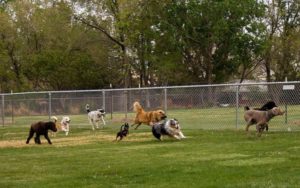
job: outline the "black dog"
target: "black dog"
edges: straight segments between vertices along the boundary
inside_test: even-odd
[[[126,135],[129,134],[129,125],[130,124],[126,123],[122,125],[119,132],[117,133],[116,140],[117,141],[119,137],[120,137],[119,141],[123,139],[123,137],[124,137],[128,136]]]
[[[262,106],[263,107],[257,108],[253,108],[253,110],[263,111],[267,111],[270,110],[275,107],[278,107],[275,103],[274,101],[269,101]],[[245,106],[245,110],[249,110],[251,109],[247,106]],[[266,130],[267,132],[268,130],[268,125],[265,126]]]
[[[52,118],[56,121],[52,122],[53,121],[46,122],[42,122],[42,121],[35,123],[32,124],[30,129],[28,138],[27,139],[26,144],[28,144],[30,140],[34,135],[34,133],[36,133],[36,137],[34,139],[36,144],[41,144],[40,137],[40,135],[44,135],[44,136],[47,140],[49,144],[53,144],[52,143],[48,136],[48,130],[53,130],[51,131],[56,132],[57,130],[56,124],[57,118],[53,118],[55,117]]]

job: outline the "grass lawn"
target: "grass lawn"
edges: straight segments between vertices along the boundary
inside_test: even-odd
[[[138,130],[131,129],[129,135],[122,142],[113,142],[120,124],[112,124],[103,129],[92,132],[89,125],[73,127],[68,137],[61,132],[51,139],[54,145],[48,145],[42,136],[42,145],[35,145],[32,139],[29,145],[24,144],[30,127],[26,125],[16,125],[0,128],[0,187],[20,187],[24,188],[47,187],[131,187],[245,187],[300,187],[300,132],[277,131],[265,133],[258,139],[253,132],[247,136],[243,130],[206,130],[194,128],[187,120],[186,129],[183,125],[183,131],[187,139],[179,141],[167,138],[163,141],[155,140],[148,127],[144,125]]]

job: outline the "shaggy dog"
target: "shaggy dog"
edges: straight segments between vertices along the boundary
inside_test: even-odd
[[[152,126],[154,122],[155,123],[158,122],[166,118],[167,117],[164,111],[162,110],[158,110],[150,111],[146,112],[142,107],[139,102],[134,102],[133,106],[135,113],[136,111],[136,116],[134,122],[135,123],[130,126],[132,126],[136,125],[135,129],[137,129],[142,123],[148,125]]]
[[[253,108],[254,110],[265,111],[269,110],[275,107],[277,107],[277,106],[274,101],[269,101],[262,106],[263,107],[257,108]],[[249,110],[251,109],[247,106],[246,105],[245,109]],[[268,125],[265,126],[266,130],[267,132],[268,130]]]
[[[57,131],[56,124],[57,118],[54,116],[52,116],[52,119],[54,119],[54,122],[50,121],[48,122],[44,122],[40,121],[32,124],[30,128],[29,135],[27,139],[26,144],[29,144],[30,139],[34,136],[34,133],[36,133],[36,138],[35,136],[34,140],[36,144],[41,144],[40,137],[40,135],[44,135],[44,136],[47,140],[49,144],[53,144],[52,143],[48,136],[48,130],[53,130],[51,131],[55,132]]]
[[[152,132],[155,137],[160,140],[161,140],[161,136],[166,135],[175,138],[179,140],[183,138],[186,138],[183,134],[181,130],[180,124],[179,124],[178,120],[174,119],[170,119],[162,122],[156,123],[152,126]]]
[[[128,136],[126,135],[129,134],[129,127],[128,123],[126,123],[122,125],[119,132],[117,133],[116,138],[116,142],[120,136],[120,138],[119,141],[123,139],[123,137],[124,137]]]
[[[66,137],[67,136],[69,132],[70,122],[71,121],[69,117],[68,116],[64,116],[61,121],[61,130],[65,132]]]
[[[248,109],[250,108],[245,107],[244,118],[247,123],[246,130],[247,131],[248,131],[250,126],[254,124],[256,124],[256,129],[259,137],[261,134],[265,127],[268,126],[268,122],[274,117],[279,115],[283,115],[285,112],[280,109],[279,107],[275,107],[270,110],[264,111],[254,110]]]
[[[103,125],[106,125],[106,123],[104,119],[105,115],[105,113],[104,109],[99,109],[92,111],[90,110],[89,105],[88,103],[86,106],[86,110],[88,114],[88,119],[91,125],[93,130],[95,130],[95,128],[99,129],[99,123],[101,119],[103,123]]]

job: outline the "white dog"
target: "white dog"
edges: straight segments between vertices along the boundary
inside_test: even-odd
[[[166,135],[175,138],[179,140],[185,138],[186,138],[183,134],[181,130],[180,125],[178,121],[179,120],[174,119],[170,119],[162,122],[155,123],[152,127],[152,132],[155,137],[160,140],[161,140],[161,136]]]
[[[105,115],[105,113],[104,109],[99,109],[92,111],[91,112],[88,104],[86,106],[86,110],[88,113],[88,119],[91,125],[92,125],[92,129],[95,130],[95,128],[99,128],[100,119],[101,121],[102,119],[103,125],[106,125],[106,123],[104,119]]]
[[[69,134],[70,122],[71,121],[69,117],[68,116],[64,116],[61,121],[61,130],[65,132],[66,136]]]

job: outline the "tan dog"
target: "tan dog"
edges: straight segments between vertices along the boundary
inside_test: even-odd
[[[279,107],[275,107],[269,110],[265,111],[253,110],[248,110],[250,109],[245,107],[245,111],[244,116],[245,121],[247,122],[246,131],[248,131],[250,126],[254,124],[256,124],[256,128],[257,130],[258,136],[261,136],[261,134],[264,129],[264,128],[268,126],[268,122],[274,117],[279,115],[283,115],[285,112],[280,109]]]
[[[143,109],[139,102],[134,102],[133,106],[135,113],[136,111],[136,116],[134,122],[135,123],[130,126],[138,125],[134,128],[137,129],[142,123],[144,124],[152,126],[154,122],[155,123],[158,122],[166,118],[167,117],[164,111],[162,110],[149,111],[147,112]]]

